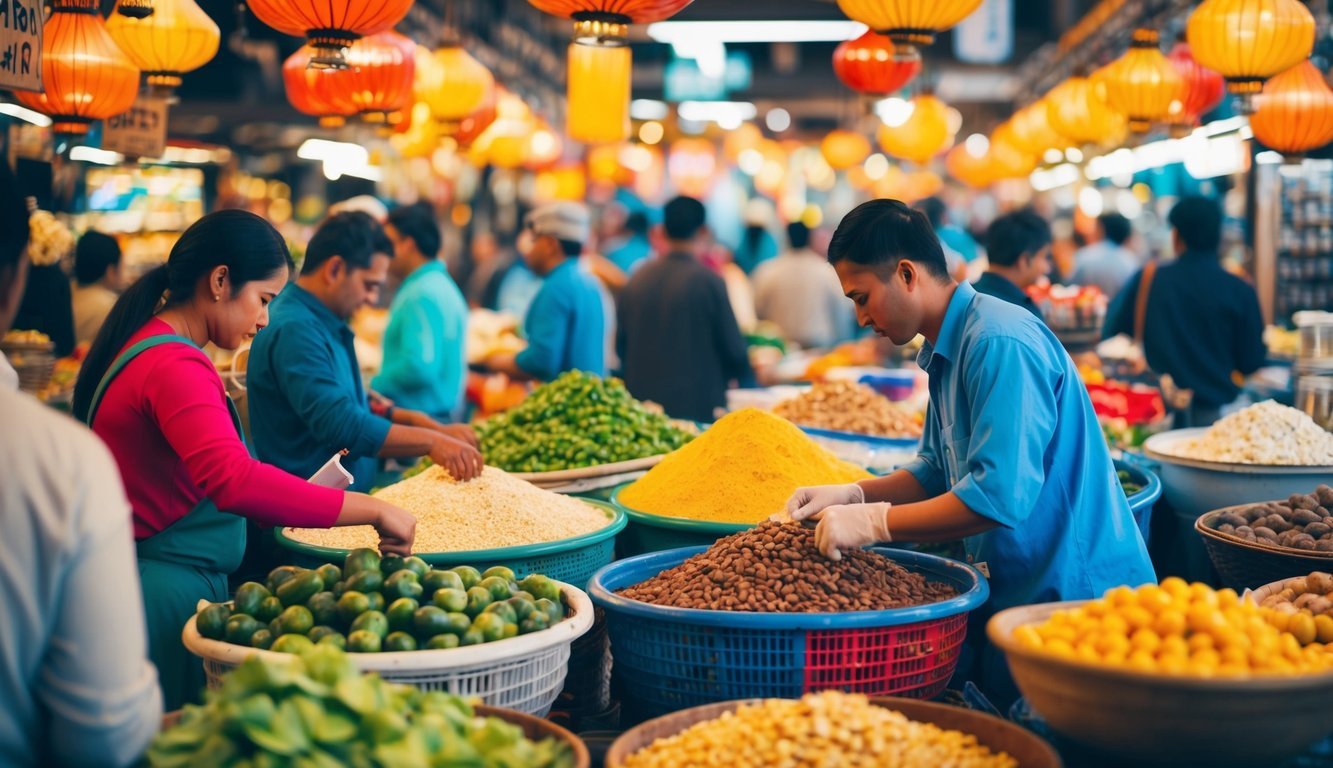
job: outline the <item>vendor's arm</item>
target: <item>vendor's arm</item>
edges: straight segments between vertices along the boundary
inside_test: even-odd
[[[898,505],[924,501],[942,494],[948,489],[941,459],[940,431],[935,407],[928,407],[921,445],[916,459],[887,476],[864,480],[859,483],[866,502],[885,502]]]
[[[420,428],[437,432],[467,444],[475,448],[479,448],[479,440],[474,430],[466,424],[448,424],[440,422],[423,412],[408,409],[394,408],[389,415],[390,420],[397,425]]]
[[[514,379],[552,381],[559,375],[563,359],[570,344],[569,318],[573,310],[570,296],[555,293],[548,283],[533,301],[524,325],[528,346],[516,355],[496,355],[487,360],[487,364],[492,370],[505,373]]]

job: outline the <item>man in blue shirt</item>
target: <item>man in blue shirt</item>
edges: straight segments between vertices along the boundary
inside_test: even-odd
[[[1051,257],[1052,236],[1049,224],[1037,214],[1029,210],[1021,210],[997,218],[989,227],[987,233],[987,245],[989,264],[987,270],[972,286],[978,293],[990,295],[1021,307],[1044,320],[1040,309],[1025,291],[1040,279],[1049,275],[1052,266]]]
[[[422,412],[391,408],[380,416],[372,411],[364,388],[348,321],[356,310],[375,301],[387,275],[394,248],[379,224],[364,212],[345,212],[328,218],[309,241],[300,276],[271,303],[269,325],[253,344],[247,372],[248,400],[252,433],[259,458],[300,477],[310,477],[336,452],[348,450],[348,468],[356,478],[352,490],[368,490],[376,480],[377,458],[429,456],[458,479],[467,480],[479,475],[483,461],[475,446],[476,436],[465,426],[440,424]]]
[[[859,206],[842,221],[828,249],[847,296],[855,303],[859,323],[903,346],[920,333],[926,340],[917,361],[929,374],[930,405],[919,458],[891,475],[850,485],[798,489],[787,506],[793,520],[819,519],[815,537],[824,555],[839,560],[843,549],[881,542],[939,542],[963,538],[968,557],[990,580],[991,597],[986,610],[977,612],[970,638],[980,640],[985,619],[995,611],[1019,605],[1097,597],[1111,587],[1156,581],[1151,563],[1118,481],[1094,411],[1073,363],[1049,329],[1029,312],[950,279],[942,250],[925,216],[894,200],[875,200]],[[999,699],[1013,694],[1001,656],[988,648],[979,671],[985,688]]]
[[[558,202],[536,209],[528,215],[519,247],[527,266],[544,281],[528,311],[524,324],[528,347],[516,355],[494,355],[485,362],[487,367],[515,378],[549,381],[570,370],[579,370],[600,376],[606,376],[606,310],[595,278],[579,269],[578,260],[590,231],[587,208],[575,202]]]
[[[421,411],[442,422],[461,420],[467,367],[465,347],[468,310],[463,295],[438,257],[442,236],[432,210],[424,203],[400,207],[391,212],[384,230],[395,248],[389,271],[402,282],[390,308],[389,319],[383,342],[384,352],[382,372],[372,380],[372,387],[399,407]]]
[[[1112,212],[1101,214],[1097,220],[1099,240],[1080,249],[1074,255],[1074,270],[1069,282],[1074,285],[1095,285],[1110,299],[1115,298],[1137,269],[1140,260],[1126,245],[1133,233],[1131,222],[1122,214]]]

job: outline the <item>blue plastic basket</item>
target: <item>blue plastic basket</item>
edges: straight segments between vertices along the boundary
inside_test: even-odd
[[[912,571],[955,587],[960,595],[947,601],[919,607],[840,613],[770,613],[700,610],[657,606],[617,596],[615,591],[637,584],[707,549],[695,547],[648,554],[620,561],[600,570],[588,584],[593,602],[605,610],[613,657],[613,671],[625,693],[622,705],[630,719],[648,718],[707,703],[750,698],[794,698],[811,691],[834,689],[868,694],[931,698],[942,692],[955,669],[967,627],[967,613],[986,602],[990,587],[972,566],[932,555],[884,548],[872,549]]]
[[[625,512],[607,503],[585,498],[580,500],[605,512],[611,521],[606,527],[590,533],[566,539],[538,544],[481,550],[416,554],[431,565],[442,569],[466,564],[483,571],[494,566],[508,566],[518,578],[531,574],[541,574],[583,589],[597,570],[614,561],[616,537],[628,521]],[[294,541],[279,528],[274,531],[278,543],[292,553],[295,566],[314,567],[326,563],[342,564],[348,550],[318,546]]]
[[[1145,542],[1148,542],[1153,509],[1157,501],[1161,498],[1163,491],[1162,483],[1156,474],[1149,469],[1136,462],[1124,460],[1115,460],[1114,464],[1116,471],[1127,471],[1134,482],[1142,487],[1140,491],[1127,497],[1131,511]]]

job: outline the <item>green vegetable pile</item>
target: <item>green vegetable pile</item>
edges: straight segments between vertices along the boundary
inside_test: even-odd
[[[265,585],[250,581],[239,586],[232,603],[208,604],[196,614],[196,628],[202,637],[284,653],[301,653],[317,645],[330,645],[356,653],[396,652],[478,645],[543,630],[566,617],[559,584],[544,576],[532,574],[517,582],[511,569],[494,566],[483,573],[467,565],[445,570],[432,569],[419,557],[384,556],[370,549],[355,549],[347,555],[343,568],[330,564],[311,570],[281,565],[269,574]]]
[[[252,656],[226,677],[221,688],[207,693],[204,706],[186,706],[178,724],[159,734],[145,755],[150,768],[183,768],[206,765],[233,768],[340,768],[344,766],[375,768],[511,767],[566,768],[575,764],[570,746],[553,738],[535,742],[526,738],[521,728],[496,717],[477,717],[469,702],[452,694],[387,683],[374,674],[361,676],[340,649],[323,646],[308,648],[289,662],[271,663]]]
[[[665,415],[652,412],[632,397],[619,379],[605,379],[578,371],[571,371],[534,391],[522,404],[481,424],[478,430],[487,464],[512,472],[540,472],[564,470],[633,460],[667,453],[680,447],[692,439],[690,434],[672,425]]]
[[[1131,496],[1141,491],[1143,486],[1135,482],[1129,472],[1124,470],[1117,470],[1117,476],[1124,492],[1127,496]]]

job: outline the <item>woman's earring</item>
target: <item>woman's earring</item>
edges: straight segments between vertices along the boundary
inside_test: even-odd
[[[220,301],[220,296],[215,294],[213,297],[213,302],[216,303]]]

